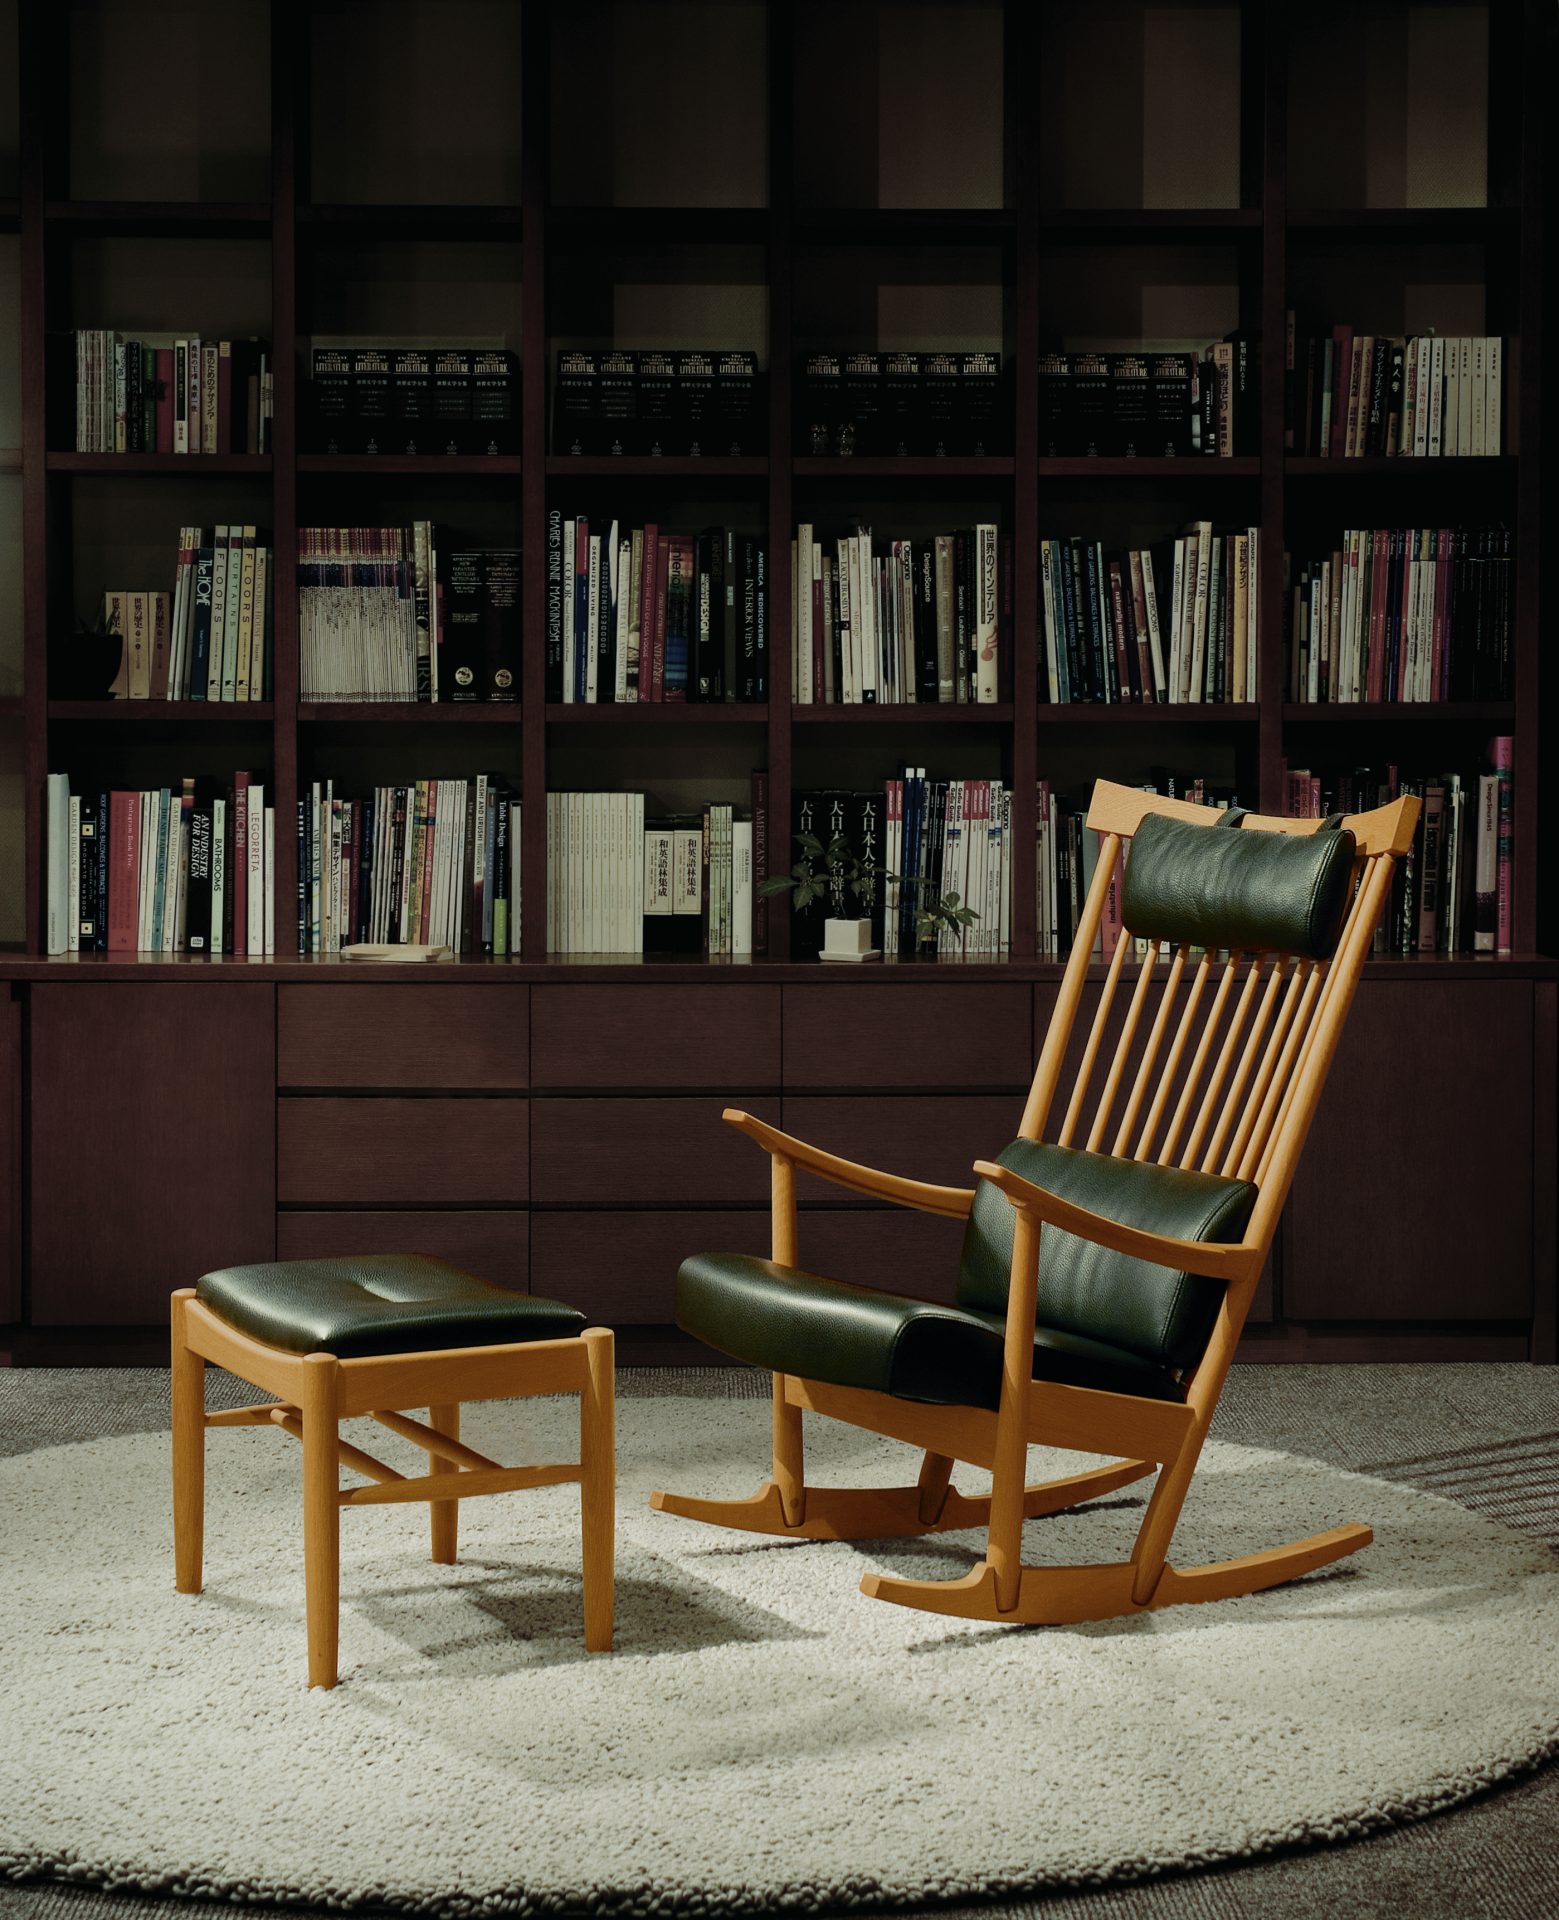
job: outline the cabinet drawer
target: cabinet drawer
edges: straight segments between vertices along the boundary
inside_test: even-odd
[[[615,1325],[669,1325],[675,1321],[675,1276],[680,1263],[692,1253],[709,1250],[767,1255],[771,1244],[767,1211],[727,1211],[667,1212],[597,1211],[593,1212],[541,1212],[532,1216],[534,1283],[537,1291],[563,1299],[603,1322]]]
[[[1021,1099],[1012,1094],[976,1096],[937,1095],[884,1097],[800,1096],[784,1100],[784,1130],[835,1154],[889,1172],[954,1187],[973,1187],[972,1163],[978,1158],[991,1158],[1015,1137],[1021,1116]],[[816,1178],[798,1173],[797,1194],[802,1201],[827,1201],[830,1205],[875,1204]]]
[[[528,1190],[528,1102],[502,1099],[291,1098],[278,1102],[278,1198],[283,1201],[360,1204],[433,1203],[523,1204]]]
[[[536,1203],[767,1206],[770,1188],[769,1157],[720,1121],[723,1104],[741,1107],[778,1126],[780,1101],[733,1094],[726,1103],[710,1097],[538,1099],[531,1104],[533,1197]]]
[[[282,1087],[517,1089],[527,1085],[528,1029],[527,991],[522,987],[444,985],[363,985],[281,986],[278,991],[278,1079]]]
[[[533,1084],[557,1088],[708,1087],[716,1085],[777,1086],[780,1081],[780,993],[776,987],[718,985],[543,986],[533,989],[535,1034]]]
[[[785,987],[784,1080],[785,1087],[869,1087],[1026,1088],[1033,1070],[1030,988],[1024,985],[934,984],[906,986],[853,981],[830,985]]]
[[[965,1222],[897,1209],[804,1211],[798,1219],[798,1266],[838,1280],[951,1304],[955,1298]]]
[[[341,1211],[280,1213],[277,1219],[277,1251],[279,1259],[302,1259],[397,1253],[425,1254],[443,1259],[485,1280],[521,1293],[527,1292],[529,1215],[525,1213],[488,1210],[475,1212]]]

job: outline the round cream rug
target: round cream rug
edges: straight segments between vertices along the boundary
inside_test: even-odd
[[[463,1509],[460,1566],[429,1563],[425,1509],[367,1508],[343,1513],[342,1684],[333,1693],[307,1692],[296,1443],[262,1429],[210,1433],[205,1594],[173,1593],[165,1437],[120,1438],[52,1448],[0,1463],[6,1577],[0,1584],[0,1871],[244,1899],[466,1912],[635,1914],[886,1905],[1107,1882],[1361,1833],[1456,1802],[1559,1747],[1559,1560],[1545,1548],[1434,1497],[1290,1456],[1211,1445],[1175,1542],[1181,1564],[1250,1551],[1352,1519],[1374,1524],[1376,1545],[1285,1590],[1109,1623],[1030,1631],[968,1625],[865,1600],[855,1589],[866,1569],[959,1573],[979,1554],[977,1535],[859,1546],[784,1542],[714,1531],[645,1508],[652,1485],[735,1495],[755,1486],[769,1433],[766,1402],[626,1397],[621,1404],[617,1652],[584,1655],[578,1584],[577,1494],[567,1487],[474,1501]],[[530,1402],[467,1410],[469,1439],[507,1461],[571,1457],[573,1402]],[[1081,1516],[1031,1523],[1026,1557],[1100,1561],[1128,1551],[1143,1491],[1133,1486]],[[913,1479],[912,1453],[824,1421],[808,1421],[812,1477],[821,1483]],[[397,1459],[400,1444],[375,1427],[362,1442]]]

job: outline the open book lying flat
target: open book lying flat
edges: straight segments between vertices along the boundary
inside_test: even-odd
[[[340,950],[341,959],[371,962],[409,963],[439,960],[452,957],[452,949],[446,944],[359,943],[343,946]]]

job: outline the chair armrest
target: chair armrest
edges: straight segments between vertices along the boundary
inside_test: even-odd
[[[995,1163],[976,1161],[973,1170],[979,1176],[1002,1190],[1014,1206],[1027,1209],[1044,1225],[1050,1225],[1101,1246],[1166,1267],[1233,1282],[1255,1274],[1260,1268],[1260,1250],[1244,1244],[1223,1245],[1177,1239],[1124,1225],[1061,1198]]]
[[[727,1123],[759,1144],[764,1150],[838,1186],[905,1207],[954,1218],[966,1218],[974,1200],[974,1190],[940,1186],[886,1173],[840,1158],[781,1131],[740,1110],[725,1109],[722,1117]]]

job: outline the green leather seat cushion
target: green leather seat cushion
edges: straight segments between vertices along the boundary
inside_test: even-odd
[[[996,1408],[1000,1392],[1004,1322],[998,1315],[948,1307],[834,1280],[749,1255],[711,1253],[692,1256],[682,1264],[677,1277],[677,1321],[680,1328],[719,1350],[755,1365],[839,1386],[871,1389],[918,1402]],[[1035,1334],[1034,1377],[1160,1399],[1182,1399],[1183,1391],[1171,1372],[1115,1346],[1060,1331],[1039,1328]]]
[[[1332,955],[1351,893],[1356,846],[1352,832],[1343,829],[1298,836],[1240,826],[1221,830],[1152,814],[1142,821],[1132,841],[1122,892],[1122,922],[1133,935],[1216,950],[1273,951],[1325,960]]]
[[[256,1340],[297,1353],[324,1352],[350,1358],[577,1337],[587,1323],[585,1314],[560,1302],[500,1288],[439,1259],[414,1253],[283,1261],[230,1267],[204,1275],[196,1284],[197,1296],[217,1315]]]

